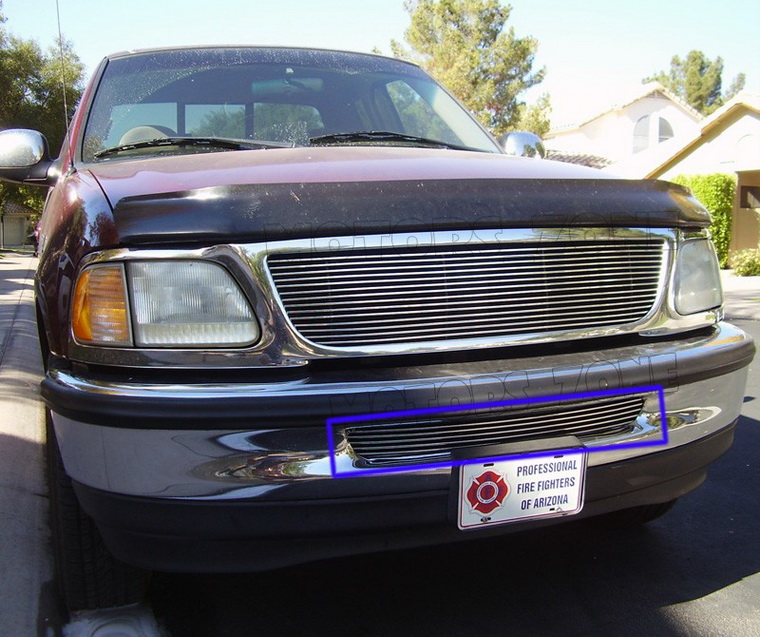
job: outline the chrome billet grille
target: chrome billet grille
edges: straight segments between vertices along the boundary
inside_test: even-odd
[[[534,404],[475,412],[448,412],[397,422],[380,422],[371,425],[346,428],[346,437],[354,453],[371,464],[383,464],[418,461],[422,459],[449,459],[452,450],[572,435],[581,438],[626,434],[633,430],[644,405],[644,395],[623,395],[613,397],[552,404]]]
[[[379,250],[269,254],[267,264],[290,321],[303,337],[323,346],[344,347],[519,335],[545,332],[617,327],[637,322],[649,313],[657,297],[664,256],[664,242],[656,239],[561,242],[557,241]]]

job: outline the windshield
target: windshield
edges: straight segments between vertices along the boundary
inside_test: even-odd
[[[462,148],[495,153],[501,152],[491,138],[457,102],[418,67],[378,56],[296,49],[191,49],[143,53],[110,59],[98,86],[87,122],[82,149],[83,161],[108,161],[125,156],[231,150],[231,144],[170,144],[171,138],[194,138],[254,141],[260,146],[243,145],[239,148],[304,146],[321,137],[321,144],[351,144],[414,145],[414,137],[425,143],[440,142],[443,147]],[[144,143],[161,138],[163,143],[153,145]],[[354,135],[382,131],[384,135]]]

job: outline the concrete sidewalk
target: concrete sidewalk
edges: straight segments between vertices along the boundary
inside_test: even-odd
[[[37,260],[30,255],[0,252],[0,517],[0,569],[3,593],[0,597],[0,633],[10,635],[27,635],[44,634],[47,629],[61,621],[54,606],[52,561],[47,516],[48,509],[47,488],[43,469],[44,413],[39,397],[38,388],[42,373],[36,330],[33,294],[33,278]]]
[[[725,314],[727,319],[743,319],[760,320],[760,276],[746,277],[735,276],[731,270],[723,270],[721,274],[725,300]]]

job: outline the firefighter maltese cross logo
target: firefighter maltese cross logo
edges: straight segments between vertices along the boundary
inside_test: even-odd
[[[470,486],[466,493],[466,497],[472,512],[476,512],[484,515],[488,515],[502,506],[510,491],[509,486],[504,478],[504,476],[491,470],[488,470],[478,476],[474,477]]]

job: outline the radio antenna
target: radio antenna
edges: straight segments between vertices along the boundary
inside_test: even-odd
[[[61,25],[59,5],[59,0],[56,0],[56,8],[58,32],[58,39],[61,70],[61,82],[63,98],[64,119],[65,127],[68,128],[69,121],[68,120],[68,110],[66,90],[65,71],[65,63],[63,41],[61,29]]]

